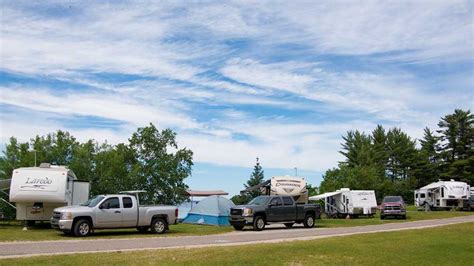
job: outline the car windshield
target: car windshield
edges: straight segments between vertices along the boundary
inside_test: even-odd
[[[104,199],[104,196],[97,196],[94,198],[90,199],[84,203],[80,205],[82,206],[95,207],[98,203]]]
[[[383,200],[384,203],[393,202],[398,202],[402,201],[400,197],[385,197]]]
[[[249,205],[261,205],[265,204],[268,199],[268,197],[266,196],[259,196],[251,200],[248,204]]]

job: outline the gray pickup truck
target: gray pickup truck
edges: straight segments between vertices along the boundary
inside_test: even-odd
[[[84,237],[89,235],[93,230],[98,229],[131,228],[136,228],[140,232],[146,232],[150,229],[152,233],[161,234],[169,229],[169,224],[177,224],[178,208],[175,206],[139,206],[139,202],[136,195],[119,194],[117,195],[99,195],[83,204],[78,206],[67,206],[54,209],[51,225],[53,228],[78,237]]]
[[[253,226],[254,230],[260,231],[264,229],[266,224],[273,223],[283,223],[288,228],[292,227],[294,223],[303,223],[304,227],[309,228],[313,227],[315,223],[315,219],[320,219],[320,206],[317,204],[298,204],[289,196],[258,196],[251,201],[246,205],[241,205],[231,208],[229,220],[230,224],[237,230],[241,230],[248,225]]]

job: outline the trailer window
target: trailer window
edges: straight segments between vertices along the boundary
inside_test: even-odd
[[[283,197],[283,201],[284,205],[293,205],[293,201],[292,201],[291,197]]]
[[[420,193],[420,198],[425,198],[425,193]]]
[[[444,187],[442,187],[441,190],[441,197],[444,197]]]
[[[114,198],[110,198],[103,202],[102,205],[103,206],[107,209],[113,209],[120,208],[120,206],[119,199],[116,197],[112,197]]]
[[[129,197],[125,197],[121,200],[123,201],[123,207],[126,208],[132,208],[133,206],[132,199]]]

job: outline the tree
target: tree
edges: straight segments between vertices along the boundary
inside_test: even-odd
[[[264,172],[259,162],[259,158],[257,157],[256,159],[256,163],[254,167],[254,169],[251,175],[249,180],[243,185],[247,188],[255,186],[261,184],[264,180]],[[255,191],[251,191],[248,193],[250,198],[253,198],[258,196],[262,193],[258,190],[253,190]]]
[[[474,116],[469,110],[465,111],[460,109],[456,109],[453,114],[449,114],[441,118],[441,120],[438,124],[439,129],[437,132],[441,134],[441,142],[440,155],[442,159],[441,166],[441,177],[448,179],[452,179],[463,180],[472,183],[474,182]]]
[[[130,139],[130,147],[134,152],[138,167],[134,179],[140,184],[140,188],[147,191],[143,198],[144,201],[150,202],[179,204],[187,198],[185,191],[189,187],[183,182],[191,173],[193,164],[192,159],[193,155],[192,151],[186,148],[179,149],[176,140],[176,134],[170,128],[160,131],[151,123],[146,127],[140,128],[134,133]]]

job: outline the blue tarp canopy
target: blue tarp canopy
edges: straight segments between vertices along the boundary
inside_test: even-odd
[[[183,223],[202,224],[222,226],[229,225],[228,220],[231,206],[232,207],[236,205],[228,199],[221,196],[213,195],[215,196],[209,196],[202,200],[190,210],[187,217],[183,221]]]

